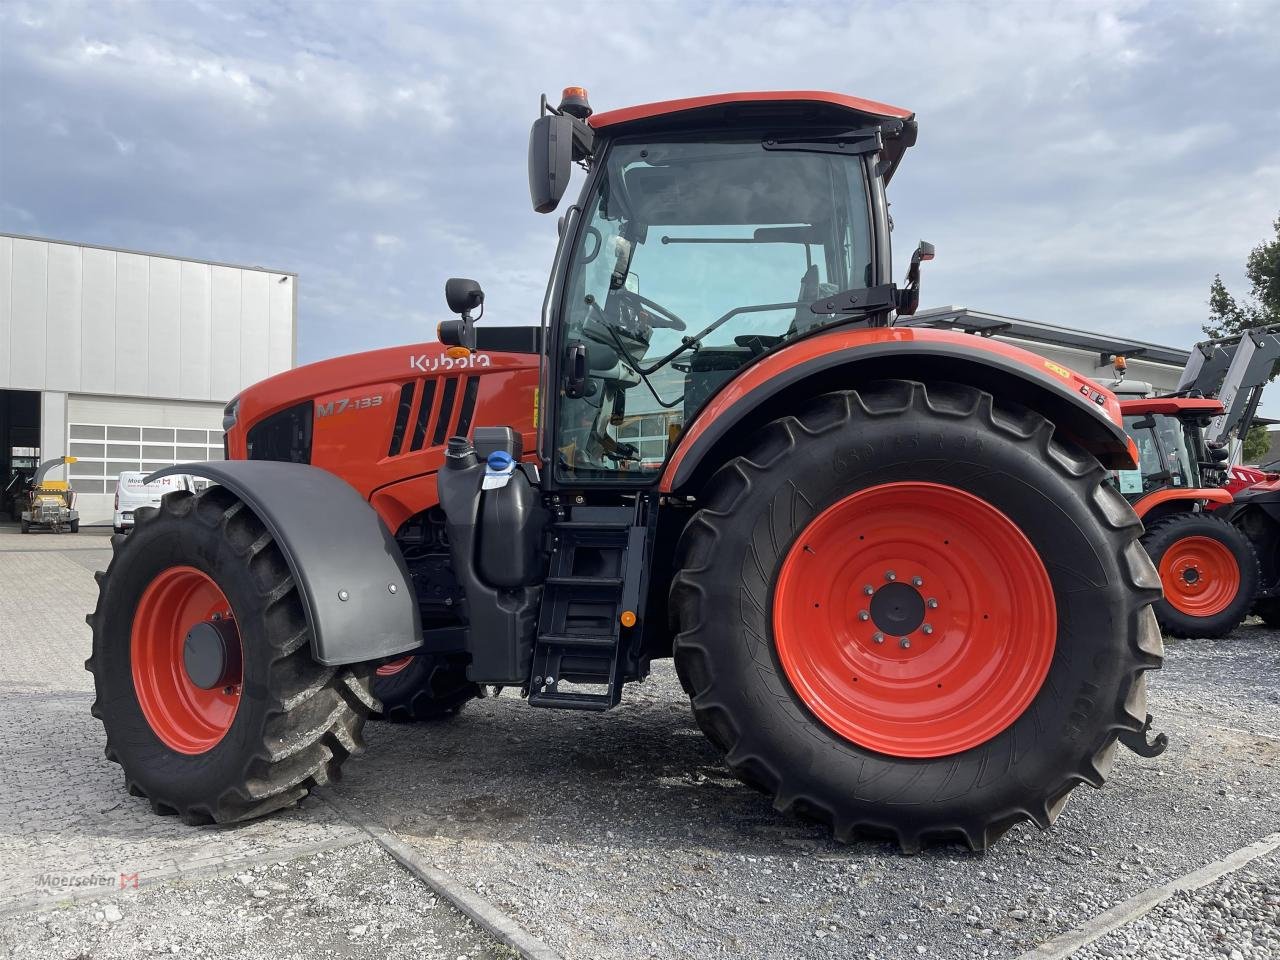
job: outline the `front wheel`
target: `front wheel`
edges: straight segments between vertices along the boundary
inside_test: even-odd
[[[797,415],[772,422],[749,451],[717,472],[682,538],[672,593],[676,664],[699,724],[740,778],[773,796],[775,806],[827,822],[838,839],[887,835],[908,851],[934,840],[960,840],[980,850],[1023,819],[1048,827],[1078,782],[1100,786],[1108,772],[1118,733],[1138,730],[1146,718],[1144,671],[1159,666],[1162,647],[1150,606],[1159,593],[1155,571],[1136,540],[1142,526],[1094,458],[1055,438],[1052,423],[1024,408],[996,404],[990,394],[960,385],[891,381],[819,398]]]
[[[98,608],[87,619],[93,633],[93,652],[85,667],[93,673],[96,696],[91,712],[105,725],[107,759],[121,764],[129,793],[149,799],[156,813],[179,814],[187,823],[226,823],[251,819],[296,804],[314,787],[336,778],[345,759],[362,748],[361,729],[373,704],[366,672],[321,665],[311,657],[311,632],[293,576],[273,537],[251,510],[225,488],[215,485],[197,496],[185,491],[166,495],[160,508],[139,509],[131,534],[112,538],[113,559],[100,579]]]
[[[1209,512],[1189,512],[1175,514],[1155,522],[1143,535],[1142,542],[1160,574],[1165,596],[1153,606],[1161,629],[1169,635],[1186,638],[1222,638],[1241,624],[1252,607],[1260,576],[1258,558],[1248,538],[1232,524]]]

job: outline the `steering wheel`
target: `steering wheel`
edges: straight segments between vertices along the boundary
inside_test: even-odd
[[[669,328],[678,331],[684,331],[688,328],[686,322],[672,311],[653,301],[639,294],[625,290],[625,299],[634,301],[644,308],[651,326],[657,328]]]

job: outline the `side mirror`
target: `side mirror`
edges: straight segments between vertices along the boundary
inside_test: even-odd
[[[535,212],[546,213],[554,211],[567,188],[572,168],[574,125],[570,116],[549,114],[539,117],[532,125],[529,143],[528,164],[529,186],[532,205]]]
[[[897,312],[901,315],[908,316],[914,314],[918,308],[920,291],[920,263],[935,259],[935,250],[934,245],[926,241],[921,240],[912,256],[909,267],[904,288],[898,291],[897,298]]]
[[[445,293],[447,305],[451,311],[460,315],[459,319],[442,321],[437,328],[437,336],[441,343],[447,346],[465,347],[469,350],[475,350],[475,333],[471,311],[482,307],[484,300],[483,290],[476,281],[464,278],[451,278],[446,282]]]
[[[446,281],[445,294],[447,305],[451,312],[467,317],[474,310],[482,306],[484,299],[484,293],[479,283],[474,280],[465,278],[451,278]]]

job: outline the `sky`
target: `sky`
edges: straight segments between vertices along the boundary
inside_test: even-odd
[[[299,274],[298,351],[302,362],[373,347],[433,339],[448,276],[472,276],[484,285],[489,321],[536,324],[556,241],[555,218],[533,213],[527,194],[526,143],[541,93],[583,84],[596,110],[733,89],[831,89],[916,110],[921,132],[890,187],[897,275],[921,237],[936,244],[938,258],[925,266],[923,306],[958,305],[1185,347],[1201,337],[1210,280],[1219,272],[1236,295],[1247,292],[1243,262],[1280,212],[1280,6],[1271,0],[948,3],[576,2],[363,3],[97,2],[81,4],[8,0],[0,8],[0,231],[295,271]]]

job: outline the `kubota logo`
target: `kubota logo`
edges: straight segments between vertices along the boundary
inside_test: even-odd
[[[491,358],[483,354],[473,352],[467,356],[455,359],[443,353],[434,357],[425,354],[409,357],[409,369],[424,372],[433,372],[437,370],[449,370],[491,366]]]

